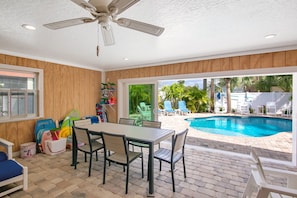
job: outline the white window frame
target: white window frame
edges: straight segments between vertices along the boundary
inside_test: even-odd
[[[17,121],[35,119],[42,117],[44,117],[44,105],[43,78],[43,69],[32,68],[28,67],[10,65],[4,64],[0,64],[0,70],[5,70],[13,72],[26,72],[35,73],[37,77],[36,78],[36,86],[35,91],[29,90],[22,90],[25,94],[33,92],[37,95],[37,100],[36,100],[34,105],[36,109],[36,114],[32,114],[28,113],[24,116],[11,116],[11,115],[4,118],[0,118],[0,123]],[[9,99],[10,101],[10,96],[12,92],[18,91],[20,90],[15,89],[11,89],[8,91]],[[27,104],[26,100],[24,104]],[[24,107],[27,108],[27,105]],[[10,104],[9,107],[10,109]]]

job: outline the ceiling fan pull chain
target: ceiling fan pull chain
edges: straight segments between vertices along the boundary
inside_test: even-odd
[[[98,58],[99,56],[99,50],[100,52],[99,43],[99,25],[97,25],[97,43],[96,54]]]

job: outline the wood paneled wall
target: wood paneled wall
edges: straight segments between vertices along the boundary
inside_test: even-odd
[[[249,55],[230,57],[214,59],[197,61],[163,65],[150,67],[146,67],[130,69],[123,70],[111,71],[106,72],[106,82],[113,82],[117,83],[118,79],[139,78],[176,75],[199,73],[204,73],[225,71],[238,70],[246,70],[264,68],[282,67],[289,66],[297,66],[297,50],[292,50],[288,51],[285,51],[268,53]],[[109,111],[108,113],[109,121],[116,122],[117,116],[117,110],[115,111]]]
[[[73,109],[79,110],[81,116],[92,115],[96,115],[96,111],[95,104],[100,100],[100,95],[101,72],[58,64],[35,60],[0,54],[0,63],[4,64],[35,68],[43,69],[44,75],[44,118],[51,118],[55,121],[56,120],[64,119],[67,114]],[[34,129],[36,120],[29,120],[25,121],[0,123],[0,137],[15,143],[13,150],[16,151],[20,150],[20,144],[27,142],[34,141]]]
[[[18,57],[0,54],[0,63],[5,64],[44,69],[44,110],[45,118],[51,118],[55,120],[63,119],[72,109],[77,109],[81,116],[90,115],[95,115],[95,104],[100,100],[100,94],[101,72],[41,61]],[[116,82],[120,79],[177,75],[199,73],[217,72],[221,71],[238,70],[245,70],[263,68],[281,67],[288,66],[297,66],[297,50],[286,51],[224,58],[197,61],[164,65],[131,69],[112,71],[106,72],[106,82]],[[16,122],[0,123],[0,137],[7,139],[15,143],[14,151],[20,150],[20,144],[34,140],[34,135],[33,133],[36,120],[29,120]],[[117,106],[115,106],[116,111],[108,111],[108,117],[110,122],[117,122]]]

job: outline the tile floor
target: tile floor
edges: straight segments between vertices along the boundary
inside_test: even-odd
[[[99,154],[99,161],[93,161],[92,175],[88,178],[88,163],[85,164],[83,154],[79,154],[79,163],[75,171],[71,165],[71,151],[67,151],[63,153],[55,156],[43,154],[38,154],[33,157],[25,159],[17,158],[17,160],[29,168],[29,188],[26,192],[20,191],[13,193],[5,197],[18,198],[24,198],[39,197],[46,198],[55,197],[59,198],[70,197],[78,198],[91,197],[106,197],[110,198],[119,197],[146,197],[146,191],[148,184],[145,178],[141,179],[140,159],[134,162],[130,170],[129,193],[125,195],[125,174],[122,170],[122,167],[114,164],[107,168],[107,178],[105,186],[102,184],[103,164],[103,153]],[[209,149],[202,149],[196,146],[186,145],[186,162],[187,178],[183,179],[183,171],[181,162],[176,165],[175,177],[176,181],[176,192],[172,193],[171,176],[168,164],[164,164],[161,173],[158,169],[158,161],[155,160],[155,197],[193,197],[206,198],[215,197],[222,198],[241,197],[245,187],[250,171],[251,159],[246,155],[223,152],[214,152]],[[162,146],[169,147],[170,143],[164,142]],[[145,174],[147,167],[145,165]]]
[[[107,168],[107,178],[105,186],[102,184],[103,164],[103,154],[99,154],[99,161],[93,161],[92,175],[88,178],[88,163],[85,163],[83,155],[79,155],[80,162],[75,170],[70,166],[71,162],[71,151],[54,156],[43,154],[38,154],[31,158],[23,159],[17,158],[17,160],[29,168],[29,188],[26,192],[20,191],[11,194],[9,197],[14,198],[41,197],[45,198],[50,197],[122,197],[145,197],[148,184],[146,180],[146,174],[144,179],[141,178],[140,160],[135,161],[132,165],[130,172],[129,191],[128,195],[125,195],[125,174],[122,170],[122,167],[114,164]],[[247,158],[229,155],[224,155],[212,152],[200,150],[192,146],[187,146],[186,151],[186,161],[187,179],[183,178],[182,162],[177,164],[175,173],[176,179],[176,192],[172,193],[171,176],[168,164],[163,164],[163,168],[160,173],[158,169],[158,161],[155,160],[155,197],[240,197],[250,172],[250,168],[251,161]],[[166,143],[162,143],[162,146],[170,146]],[[145,165],[145,174],[147,167]]]

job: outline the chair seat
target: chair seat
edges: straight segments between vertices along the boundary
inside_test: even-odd
[[[168,149],[164,148],[161,148],[154,153],[154,158],[159,159],[160,159],[169,163],[171,163],[171,153],[172,151]],[[176,162],[182,158],[182,154],[178,152],[174,153],[172,161],[173,161],[174,164]]]
[[[107,156],[107,159],[114,162],[121,164],[127,164],[126,156],[125,154],[115,153],[109,156]],[[130,162],[142,155],[142,154],[143,153],[139,152],[128,151],[129,160]]]
[[[104,145],[96,141],[93,141],[92,144],[92,150],[94,151],[99,150],[105,147],[104,146]],[[83,145],[79,147],[78,146],[78,150],[81,150],[85,152],[89,152],[90,154],[90,146],[88,145]]]
[[[12,160],[6,160],[1,162],[0,163],[0,170],[2,170],[0,176],[0,181],[3,181],[17,176],[22,175],[23,171],[23,169],[16,161]],[[3,171],[4,170],[6,171]]]

